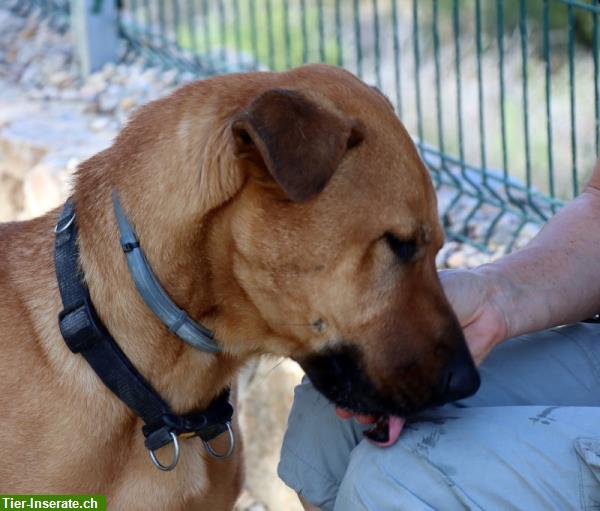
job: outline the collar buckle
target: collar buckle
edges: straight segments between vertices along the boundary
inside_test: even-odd
[[[59,329],[70,351],[74,353],[79,353],[87,350],[104,339],[104,333],[95,319],[95,314],[91,307],[91,305],[88,295],[82,301],[68,309],[63,310],[59,315]]]

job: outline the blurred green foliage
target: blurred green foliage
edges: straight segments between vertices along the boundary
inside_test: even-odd
[[[192,50],[197,53],[208,53],[217,48],[235,48],[275,70],[282,70],[316,60],[335,65],[338,61],[338,52],[341,51],[337,44],[335,34],[328,30],[320,42],[317,30],[322,13],[313,2],[301,4],[276,0],[256,2],[244,0],[238,3],[239,12],[236,16],[230,15],[221,20],[218,15],[218,10],[214,8],[208,9],[206,25],[193,26],[185,22],[180,23],[177,33],[177,42],[182,48]],[[323,1],[323,9],[330,7],[334,0]],[[202,13],[202,5],[197,5],[197,12]],[[320,58],[320,49],[322,45],[324,59]]]
[[[563,2],[556,0],[547,1],[548,9],[548,23],[550,30],[567,30],[572,17],[575,36],[579,42],[591,47],[593,42],[593,35],[594,13],[576,6],[570,6]],[[543,29],[544,11],[545,0],[503,0],[504,29],[508,32],[518,29],[521,16],[521,3],[524,8],[528,26],[541,30]],[[485,10],[486,28],[490,31],[496,31],[497,13],[497,2],[485,1]],[[579,3],[595,4],[595,0],[579,0]]]

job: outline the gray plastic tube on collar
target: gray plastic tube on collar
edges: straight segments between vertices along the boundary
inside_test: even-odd
[[[120,243],[125,253],[129,270],[138,291],[146,304],[167,327],[173,333],[192,346],[200,350],[212,353],[216,353],[221,351],[215,340],[211,331],[193,320],[187,314],[174,303],[162,287],[146,259],[134,230],[123,213],[117,193],[113,190],[112,197],[114,209],[120,232]]]

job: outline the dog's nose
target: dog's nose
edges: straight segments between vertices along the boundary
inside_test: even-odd
[[[471,396],[477,391],[480,385],[480,378],[479,374],[466,345],[456,350],[452,358],[442,372],[437,389],[437,393],[440,399],[444,402],[451,402]]]

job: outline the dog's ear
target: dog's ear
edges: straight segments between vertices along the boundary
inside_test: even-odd
[[[281,89],[272,89],[261,94],[251,102],[248,108],[237,116],[233,121],[232,128],[236,149],[236,155],[266,169],[272,177],[281,187],[290,199],[298,202],[307,200],[318,194],[326,185],[336,169],[346,151],[360,143],[364,137],[362,123],[338,115],[298,92]]]

